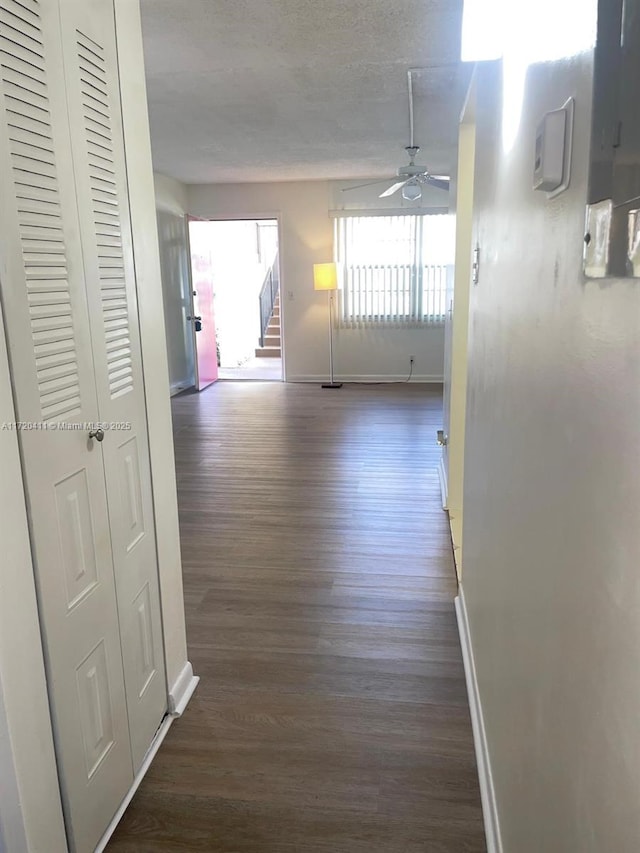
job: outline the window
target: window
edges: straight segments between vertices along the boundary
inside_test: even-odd
[[[341,294],[341,317],[343,326],[391,324],[406,325],[443,323],[445,314],[447,285],[452,276],[455,250],[455,218],[450,215],[400,215],[396,216],[347,216],[336,219],[336,255],[342,271]]]

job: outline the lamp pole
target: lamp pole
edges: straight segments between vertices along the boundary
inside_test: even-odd
[[[333,351],[333,298],[334,290],[328,290],[329,312],[329,345],[330,367],[330,382],[322,384],[321,388],[342,388],[342,383],[334,382]]]
[[[330,381],[332,385],[334,381],[333,354],[333,337],[332,333],[333,327],[333,292],[328,290],[329,306],[329,316],[330,346],[329,352],[330,356]]]

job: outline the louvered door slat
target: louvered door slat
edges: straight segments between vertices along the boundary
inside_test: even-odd
[[[49,366],[38,372],[38,382],[39,386],[43,386],[51,380],[59,379],[72,376],[74,370],[77,367],[74,361],[65,361],[59,364]]]
[[[46,107],[33,104],[21,98],[15,98],[9,93],[5,91],[5,98],[7,113],[12,121],[32,121],[38,123],[44,132],[49,132],[49,113]]]
[[[23,71],[27,75],[32,75],[36,72],[44,73],[42,58],[37,54],[31,51],[7,38],[5,33],[5,37],[0,45],[0,61],[4,68],[9,68]]]
[[[30,315],[35,320],[42,318],[67,317],[70,309],[70,302],[67,294],[58,294],[66,298],[53,302],[49,299],[42,303],[30,306]]]
[[[34,249],[29,249],[29,247],[23,247],[23,259],[27,267],[58,266],[64,262],[64,250],[62,246],[56,250],[55,245],[42,250]]]
[[[6,40],[15,43],[34,55],[42,59],[42,44],[37,31],[26,32],[28,25],[26,20],[21,22],[15,19],[20,16],[12,17],[3,11],[2,29]]]
[[[13,14],[25,21],[31,24],[37,29],[40,34],[41,30],[41,24],[37,9],[37,4],[30,0],[4,0],[2,7],[3,12]]]
[[[10,128],[10,137],[11,142],[24,144],[53,153],[51,138],[46,133],[46,129],[40,126],[37,130],[13,125]]]
[[[2,73],[3,81],[8,87],[10,92],[13,88],[23,91],[27,91],[36,96],[42,104],[47,102],[47,94],[46,87],[41,78],[43,74],[42,70],[34,65],[30,65],[26,63],[12,62],[7,61]]]
[[[36,347],[39,358],[39,372],[53,365],[72,361],[76,364],[76,357],[75,348],[73,342],[65,344],[64,342],[41,342]]]
[[[26,180],[22,180],[18,177],[14,182],[16,197],[20,199],[46,201],[53,202],[57,202],[57,191],[54,181],[47,182],[45,178],[39,186],[34,186],[32,181]]]

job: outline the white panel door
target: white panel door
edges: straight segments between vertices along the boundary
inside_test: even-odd
[[[75,174],[100,420],[115,425],[130,425],[130,429],[107,429],[102,444],[104,456],[129,721],[134,767],[138,770],[165,713],[167,699],[149,461],[146,416],[120,103],[113,6],[111,0],[61,0],[62,38],[71,132],[71,148]]]
[[[91,341],[70,149],[57,3],[34,0],[0,0],[0,280],[18,418],[34,426],[20,432],[37,585],[57,754],[67,824],[75,851],[92,851],[133,780],[133,776],[102,449],[89,435],[83,423],[98,420]]]

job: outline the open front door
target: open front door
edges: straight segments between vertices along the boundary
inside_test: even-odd
[[[206,222],[188,217],[193,301],[193,313],[187,318],[193,328],[195,356],[195,385],[198,390],[203,390],[218,379],[218,363],[216,334],[214,312],[214,287],[211,251],[206,231]]]

